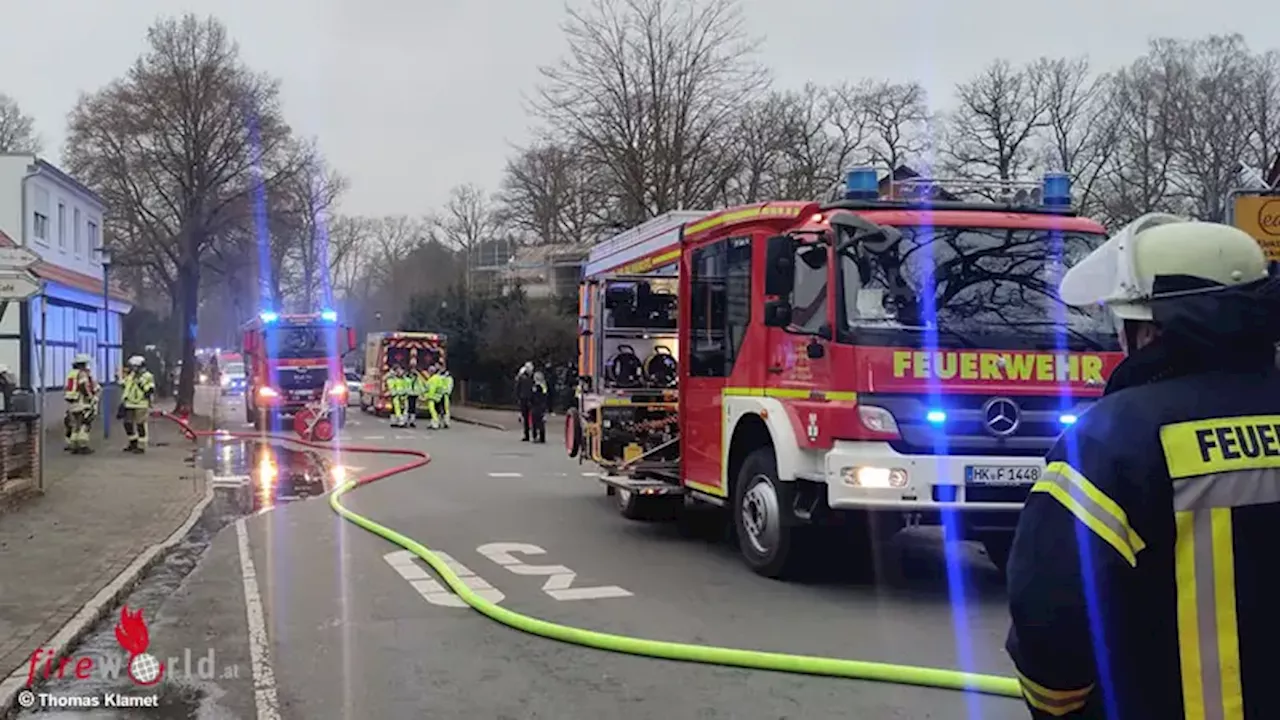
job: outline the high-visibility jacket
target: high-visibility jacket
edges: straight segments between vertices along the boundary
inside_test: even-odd
[[[388,375],[385,381],[385,386],[386,392],[389,396],[396,397],[406,395],[406,377],[394,375]]]
[[[125,373],[122,379],[123,405],[129,409],[149,409],[155,390],[154,378],[150,372],[144,369],[140,371],[130,371]]]
[[[64,397],[70,409],[74,411],[82,410],[91,405],[96,398],[99,391],[98,385],[96,381],[88,370],[73,369],[69,372],[64,385]]]
[[[429,400],[434,401],[441,400],[444,396],[445,383],[443,376],[437,373],[430,376],[426,383],[426,395]]]
[[[1115,372],[1104,396],[1059,438],[1020,516],[1008,568],[1012,625],[1007,644],[1033,717],[1258,720],[1280,717],[1280,696],[1270,687],[1280,645],[1280,617],[1272,584],[1280,564],[1280,380],[1272,349],[1265,344],[1247,356],[1225,353],[1214,369],[1177,370],[1180,361],[1152,345],[1128,357]]]
[[[415,396],[421,396],[427,393],[428,380],[423,371],[414,369],[410,371],[406,378],[408,381],[408,394]]]
[[[454,380],[452,375],[445,375],[443,378],[443,397],[451,397],[454,389]]]

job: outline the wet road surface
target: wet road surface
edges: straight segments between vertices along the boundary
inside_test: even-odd
[[[497,624],[462,606],[434,582],[421,562],[332,514],[324,501],[286,503],[218,533],[191,574],[144,605],[160,609],[152,630],[157,655],[216,659],[217,677],[175,684],[167,717],[255,718],[263,704],[273,704],[283,718],[643,718],[827,718],[982,719],[1026,718],[1019,701],[908,687],[684,664],[605,653],[532,637]],[[964,587],[948,590],[948,565],[938,539],[928,534],[901,534],[885,555],[888,571],[873,584],[840,573],[842,548],[831,547],[832,576],[804,583],[780,583],[759,578],[744,568],[710,523],[677,525],[633,523],[619,517],[597,481],[557,446],[521,444],[515,435],[460,425],[444,431],[393,431],[383,422],[355,414],[344,435],[351,444],[418,447],[433,454],[431,466],[359,489],[345,498],[347,506],[449,555],[472,586],[511,609],[557,622],[649,638],[1007,673],[1012,671],[1001,647],[1008,620],[998,574],[975,548],[966,547],[952,559]],[[351,454],[297,473],[278,470],[296,461],[279,457],[271,487],[253,479],[260,447],[233,448],[228,468],[250,468],[251,503],[239,492],[235,514],[255,512],[337,474],[374,472],[403,459]],[[254,682],[254,654],[271,675]],[[261,633],[251,632],[256,607],[263,609]],[[100,717],[158,717],[151,710]],[[567,588],[548,578],[573,573]]]

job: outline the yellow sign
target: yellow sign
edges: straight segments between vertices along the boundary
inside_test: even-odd
[[[1059,355],[1047,353],[991,352],[972,351],[968,352],[928,352],[894,351],[893,356],[893,377],[906,378],[950,380],[1046,382],[1086,382],[1101,383],[1103,379],[1104,358],[1094,355]]]
[[[1234,203],[1234,226],[1248,233],[1257,240],[1270,260],[1280,260],[1280,195],[1251,195],[1236,197]]]

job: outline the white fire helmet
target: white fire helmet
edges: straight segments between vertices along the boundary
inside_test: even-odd
[[[87,366],[91,363],[92,359],[88,354],[84,353],[80,353],[75,356],[73,361],[73,365],[83,365]]]
[[[1268,264],[1265,254],[1255,239],[1241,229],[1221,224],[1195,221],[1172,215],[1153,213],[1141,217],[1127,225],[1066,272],[1059,289],[1061,300],[1068,305],[1079,307],[1102,304],[1111,310],[1118,326],[1126,320],[1151,321],[1153,316],[1149,301],[1208,292],[1258,281],[1268,276]],[[1216,286],[1155,294],[1153,288],[1156,276],[1185,276],[1214,282]]]
[[[143,356],[139,355],[134,355],[129,358],[127,362],[128,366],[134,368],[140,367],[144,364],[144,360]]]

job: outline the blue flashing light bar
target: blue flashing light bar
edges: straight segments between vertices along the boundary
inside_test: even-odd
[[[926,420],[929,422],[936,425],[945,423],[947,416],[945,412],[938,410],[927,412]]]
[[[279,320],[279,316],[277,313],[269,311],[264,311],[259,314],[260,320],[264,323],[273,323]]]
[[[1059,422],[1064,425],[1072,425],[1077,422],[1078,418],[1075,414],[1064,414],[1059,416]]]
[[[322,320],[329,322],[336,322],[338,318],[337,312],[332,310],[325,310],[320,313]]]
[[[1042,195],[1042,205],[1053,207],[1071,207],[1071,179],[1066,173],[1046,173],[1043,178]]]
[[[852,169],[847,173],[845,181],[845,198],[852,200],[875,200],[879,198],[879,184],[878,175],[875,169],[870,167],[858,167]]]

